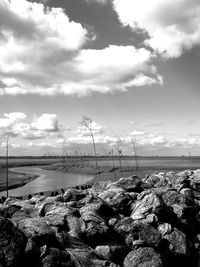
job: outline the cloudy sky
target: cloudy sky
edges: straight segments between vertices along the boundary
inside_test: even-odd
[[[11,155],[42,155],[46,153],[55,154],[62,153],[63,142],[65,142],[65,152],[91,153],[91,138],[86,129],[79,124],[84,115],[92,119],[92,127],[99,154],[105,154],[115,148],[118,139],[123,154],[132,154],[131,139],[136,140],[140,155],[189,155],[200,155],[200,102],[200,5],[199,0],[139,0],[39,0],[35,1],[21,0],[0,0],[0,155],[4,155],[6,138],[9,134],[10,150]]]

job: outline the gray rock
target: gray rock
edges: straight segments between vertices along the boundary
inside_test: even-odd
[[[125,258],[123,266],[126,267],[162,267],[163,265],[159,254],[157,254],[153,248],[146,247],[144,248],[139,248],[130,252]]]
[[[34,207],[35,206],[30,205],[32,206],[27,208],[25,207],[18,211],[14,213],[13,217],[12,215],[12,220],[17,223],[22,220],[29,218],[39,218],[39,215]]]
[[[131,192],[140,192],[142,191],[141,186],[141,179],[136,176],[131,176],[133,177],[127,177],[121,178],[117,181],[112,183],[107,186],[107,190],[117,188],[121,188],[126,191]]]
[[[55,232],[46,222],[46,221],[41,218],[29,218],[18,222],[18,228],[23,231],[25,235],[29,238],[31,238],[35,241],[37,245],[41,246],[45,244],[51,244],[55,242]]]
[[[160,224],[158,227],[158,230],[163,238],[166,234],[167,235],[171,234],[171,233],[173,230],[172,226],[170,225],[172,224],[166,223],[162,223],[164,224]]]
[[[184,196],[176,191],[174,190],[170,190],[166,191],[166,192],[162,194],[162,198],[165,204],[165,205],[170,206],[174,205],[175,204],[182,205],[186,204],[186,200]]]
[[[141,223],[142,222],[137,222],[130,218],[125,218],[118,222],[114,227],[115,231],[120,235],[124,237],[126,244],[131,248],[135,247],[134,246],[134,241],[140,240],[144,243],[149,246],[156,247],[158,246],[161,240],[161,236],[157,229],[147,224]]]
[[[127,246],[121,245],[100,245],[102,246],[97,246],[95,249],[96,254],[102,259],[104,260],[108,260],[112,262],[114,262],[121,265],[122,264],[124,259],[126,256],[130,251],[130,250]]]
[[[131,215],[130,217],[135,220],[145,219],[149,214],[154,213],[157,209],[158,208],[163,207],[164,204],[161,198],[157,195],[153,193],[147,192],[143,192],[145,193],[141,193],[138,197],[138,201],[136,202]]]
[[[164,238],[168,240],[171,245],[171,252],[175,255],[183,256],[187,256],[191,254],[191,251],[185,234],[179,230],[175,228],[173,232],[171,234],[167,235],[164,236]]]

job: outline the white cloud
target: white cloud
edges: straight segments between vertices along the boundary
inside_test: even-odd
[[[20,137],[24,139],[39,139],[54,136],[58,133],[63,129],[62,125],[59,122],[56,114],[42,114],[39,118],[35,117],[35,118],[32,123],[25,123],[24,121],[26,117],[25,113],[15,112],[13,113],[8,113],[4,114],[4,118],[0,118],[0,136],[10,135],[11,136],[16,137]]]
[[[199,0],[170,0],[166,1],[160,0],[151,0],[153,1],[143,0],[138,1],[136,0],[114,0],[113,5],[121,21],[125,25],[130,25],[136,32],[138,28],[145,30],[149,35],[149,39],[146,39],[145,43],[166,57],[179,57],[185,49],[190,49],[194,46],[200,44],[200,5]]]
[[[117,138],[109,135],[107,133],[107,128],[94,121],[92,121],[92,122],[88,124],[92,131],[94,138],[96,144],[102,144],[111,145],[111,146],[117,142]],[[81,125],[82,126],[78,126],[72,134],[72,135],[68,137],[66,141],[72,144],[92,144],[92,139],[90,131],[85,126]]]
[[[0,129],[4,130],[14,126],[14,125],[18,123],[26,118],[26,115],[24,113],[18,112],[15,112],[11,113],[6,113],[4,114],[4,118],[0,118]]]
[[[39,117],[40,118],[35,118],[35,119],[31,125],[32,129],[37,130],[53,132],[55,132],[59,131],[59,123],[56,114],[44,114]]]
[[[133,46],[118,46],[112,45],[101,50],[87,49],[82,47],[94,39],[90,32],[79,23],[70,20],[62,8],[44,8],[43,4],[34,3],[23,0],[1,0],[0,6],[0,95],[8,94],[12,95],[25,94],[32,94],[49,95],[64,94],[68,95],[73,94],[83,96],[93,92],[99,92],[104,93],[116,91],[125,91],[135,86],[142,86],[156,84],[154,83],[162,84],[162,77],[158,76],[156,68],[152,64],[152,56],[149,50],[143,48],[137,49]]]

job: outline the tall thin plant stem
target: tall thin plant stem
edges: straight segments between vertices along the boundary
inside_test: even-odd
[[[99,168],[97,159],[96,146],[94,138],[94,134],[93,133],[91,123],[92,125],[92,120],[90,118],[84,117],[82,121],[79,123],[88,129],[90,133],[92,140],[94,155],[96,167],[98,171],[98,176],[99,174]]]
[[[9,194],[8,193],[8,177],[9,179],[8,174],[8,163],[9,149],[9,135],[7,136],[6,145],[6,195],[7,199]]]
[[[137,143],[136,138],[132,139],[134,138],[131,139],[132,143],[134,156],[135,166],[135,170],[138,177],[139,171],[139,165],[137,153]]]
[[[120,172],[122,172],[122,167],[121,160],[121,156],[120,143],[118,139],[117,142],[117,150],[118,156],[120,167]]]

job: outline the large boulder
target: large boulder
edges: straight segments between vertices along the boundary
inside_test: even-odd
[[[144,185],[148,188],[157,187],[167,187],[165,186],[169,185],[168,180],[166,178],[165,173],[161,173],[163,172],[159,173],[154,173],[150,175],[146,175],[148,176],[142,180],[146,185]]]
[[[123,214],[126,216],[130,215],[131,213],[131,207],[137,196],[134,195],[134,197],[129,193],[125,191],[119,191],[115,192],[115,190],[108,190],[98,196],[101,198],[111,205],[116,211],[118,213]]]
[[[123,237],[127,245],[131,248],[132,248],[136,245],[142,246],[146,245],[148,246],[157,247],[159,244],[161,240],[161,236],[157,229],[153,227],[150,225],[135,221],[131,218],[127,217],[115,224],[114,228],[117,233]]]
[[[107,241],[113,242],[115,239],[114,235],[113,237],[112,229],[110,228],[108,223],[109,219],[116,215],[115,211],[107,204],[104,201],[100,200],[102,201],[96,204],[92,203],[93,204],[88,204],[81,208],[79,211],[81,215],[81,219],[84,221],[86,226],[84,234],[86,242],[91,245],[93,246],[101,244],[104,244],[106,240]]]
[[[41,246],[47,244],[51,245],[52,243],[54,244],[56,239],[55,238],[55,232],[43,218],[28,218],[18,222],[18,228],[23,231],[25,235],[29,238],[31,238],[35,241],[37,245]]]
[[[60,231],[61,230],[68,230],[68,223],[67,218],[70,217],[75,217],[74,215],[76,212],[77,211],[72,208],[64,205],[64,206],[51,205],[48,209],[48,212],[46,212],[44,219],[49,225],[58,227]]]
[[[54,198],[48,197],[50,198],[48,198],[43,201],[36,204],[35,207],[37,211],[40,215],[40,216],[44,216],[49,212],[56,210],[59,208],[62,208],[67,210],[67,208],[70,212],[70,210],[73,211],[73,209],[64,203],[63,202],[55,201]]]
[[[140,193],[142,191],[141,184],[141,179],[136,176],[131,176],[133,177],[128,177],[120,178],[118,181],[111,183],[107,186],[107,191],[108,189],[121,188],[126,191],[131,192],[136,192]]]
[[[0,204],[0,216],[7,218],[11,218],[13,215],[15,213],[21,209],[21,207],[13,205],[8,205]]]
[[[10,220],[0,217],[0,265],[4,267],[8,266],[11,267],[20,267],[23,261],[24,251],[26,246],[26,242],[27,240],[23,232],[16,228],[16,227]]]
[[[171,245],[171,249],[172,253],[176,256],[189,256],[191,253],[191,249],[189,245],[189,243],[187,239],[185,234],[179,230],[175,228],[173,232],[164,236],[165,239],[168,240]]]
[[[142,192],[138,197],[138,201],[134,204],[133,209],[131,216],[132,219],[136,220],[145,219],[147,215],[154,213],[158,209],[156,208],[160,208],[164,206],[164,204],[161,198],[157,195],[151,192]]]
[[[124,267],[162,267],[163,265],[159,254],[156,253],[154,249],[149,247],[144,247],[146,248],[139,248],[130,252],[126,257],[124,261]]]
[[[17,223],[18,222],[25,219],[30,218],[39,218],[39,215],[34,206],[30,205],[30,207],[25,207],[18,211],[14,213],[13,217],[12,215],[12,220]]]
[[[165,205],[170,206],[174,205],[175,204],[182,205],[186,204],[186,198],[181,194],[175,190],[168,190],[165,192],[163,192],[162,196],[163,202],[164,200]]]

